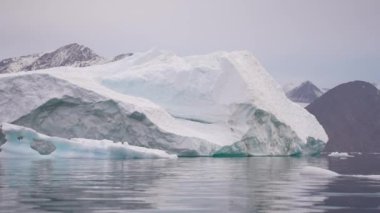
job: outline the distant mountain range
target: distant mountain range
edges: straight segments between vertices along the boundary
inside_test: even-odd
[[[56,67],[66,66],[77,67],[82,67],[89,66],[97,64],[102,64],[113,61],[119,60],[125,57],[133,55],[132,53],[122,54],[117,56],[112,59],[107,59],[97,54],[89,48],[82,45],[76,43],[72,43],[59,48],[55,51],[43,53],[39,53],[23,56],[10,58],[0,61],[0,73],[10,73],[22,71],[28,71],[51,68]]]
[[[373,84],[361,81],[355,81],[340,85],[330,90],[305,108],[315,116],[324,128],[329,137],[329,141],[325,149],[326,152],[360,152],[367,153],[380,152],[380,92]]]
[[[325,92],[319,88],[309,81],[305,81],[300,84],[288,84],[283,87],[284,90],[288,98],[294,102],[305,104],[308,104],[312,102],[322,95]]]

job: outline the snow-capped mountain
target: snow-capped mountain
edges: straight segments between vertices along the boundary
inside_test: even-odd
[[[94,51],[89,48],[82,45],[76,43],[72,43],[59,48],[56,50],[51,52],[35,54],[24,56],[11,58],[0,61],[0,73],[9,73],[23,71],[28,71],[51,68],[56,67],[66,66],[77,67],[82,67],[105,63],[119,60],[132,55],[132,53],[125,54],[121,54],[117,56],[110,60],[98,55]]]
[[[325,129],[329,137],[329,141],[325,149],[326,152],[358,152],[369,153],[380,152],[380,92],[371,83],[360,81],[355,81],[342,84],[330,90],[305,108],[314,114]]]
[[[298,103],[307,103],[307,104],[312,102],[323,94],[322,90],[320,89],[311,82],[309,81],[305,81],[299,85],[292,88],[283,88],[286,92],[287,97],[291,100]]]
[[[378,89],[380,90],[380,83],[375,82],[371,83]]]
[[[96,140],[124,141],[131,145],[163,150],[171,154],[182,156],[226,156],[287,155],[312,154],[317,153],[323,149],[328,137],[314,116],[301,107],[292,103],[285,95],[281,88],[265,70],[251,53],[243,51],[213,53],[208,55],[181,57],[169,52],[149,51],[144,53],[138,53],[117,61],[91,67],[60,67],[32,72],[0,75],[0,81],[8,82],[1,85],[0,101],[4,109],[0,113],[0,121],[30,128],[40,133],[65,139],[78,138]],[[27,139],[29,130],[16,127],[15,141],[19,135]],[[8,144],[3,144],[4,152]],[[35,140],[29,137],[29,141]]]
[[[28,71],[32,70],[45,69],[54,67],[67,66],[81,67],[88,66],[96,64],[100,64],[106,62],[106,59],[94,53],[90,48],[74,43],[73,44],[69,44],[60,48],[52,52],[46,53],[40,57],[31,64],[22,68]]]
[[[282,88],[285,93],[285,94],[298,86],[303,82],[299,82],[297,81],[295,82],[288,82],[284,84],[281,84]]]
[[[24,70],[25,67],[28,66],[38,59],[42,54],[34,54],[25,56],[10,58],[0,61],[0,73],[9,73],[18,72],[22,70]]]

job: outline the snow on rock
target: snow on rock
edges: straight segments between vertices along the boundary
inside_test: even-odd
[[[95,53],[89,48],[75,43],[72,43],[59,48],[53,52],[49,52],[44,54],[28,66],[24,67],[23,70],[36,70],[49,68],[53,67],[68,66],[81,67],[104,63],[107,62],[105,58],[101,57]]]
[[[5,59],[0,62],[0,73],[10,73],[24,71],[28,71],[51,68],[54,67],[67,66],[80,67],[89,66],[97,64],[102,64],[108,62],[108,60],[98,55],[93,51],[89,48],[79,44],[73,43],[59,48],[51,52],[41,53],[11,58]],[[119,58],[115,58],[114,60],[122,58],[120,55]],[[124,58],[129,55],[124,54]]]
[[[333,152],[331,153],[327,156],[332,157],[345,158],[350,157],[354,157],[354,156],[347,154],[349,153],[341,152]]]
[[[373,85],[378,89],[380,89],[380,83],[378,82],[372,82]]]
[[[176,155],[171,155],[161,150],[139,147],[130,145],[126,142],[122,143],[120,142],[116,143],[108,140],[94,140],[78,138],[68,139],[57,137],[52,137],[41,134],[31,129],[10,124],[4,123],[2,125],[2,132],[5,136],[7,141],[2,147],[2,151],[0,156],[19,157],[42,157],[42,155],[47,157],[70,158],[78,158],[117,159],[142,159],[147,158],[151,159],[162,158],[172,159],[176,158]]]
[[[4,59],[1,61],[0,62],[0,73],[9,73],[18,72],[22,70],[23,70],[23,68],[31,64],[40,57],[41,57],[42,54],[32,54],[30,55],[16,57]]]

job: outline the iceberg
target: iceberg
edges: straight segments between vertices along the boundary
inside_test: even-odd
[[[323,128],[313,116],[301,107],[287,99],[281,88],[265,70],[251,53],[245,51],[219,52],[206,55],[181,57],[169,52],[153,51],[138,53],[115,62],[87,67],[58,67],[45,70],[0,75],[0,104],[5,109],[0,112],[0,121],[34,129],[40,133],[61,138],[83,138],[96,141],[127,141],[130,145],[161,150],[180,156],[266,156],[316,155],[323,149],[328,138]],[[53,146],[44,144],[48,148],[41,153],[53,151]]]
[[[354,156],[344,152],[333,152],[328,155],[330,157],[345,158],[350,157],[354,157]]]
[[[0,156],[8,156],[12,157],[16,156],[27,157],[42,157],[65,158],[81,158],[104,159],[155,159],[159,158],[170,159],[174,159],[178,156],[173,155],[161,150],[147,148],[130,145],[126,142],[115,142],[107,140],[95,140],[79,138],[68,139],[57,137],[51,137],[37,132],[29,128],[19,126],[6,123],[3,123],[1,127],[2,133],[6,139],[6,143],[1,146],[2,151]]]

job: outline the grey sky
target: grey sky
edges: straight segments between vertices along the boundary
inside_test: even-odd
[[[272,75],[280,82],[308,79],[312,80],[322,87],[329,87],[342,82],[358,79],[380,82],[380,1],[376,0],[229,0],[0,0],[0,58],[15,56],[31,53],[51,50],[68,43],[77,42],[90,47],[98,53],[109,57],[124,52],[145,51],[153,47],[170,50],[182,55],[201,54],[221,50],[234,50],[245,49],[253,52]]]

